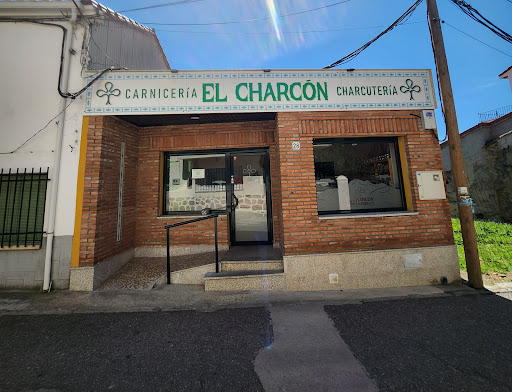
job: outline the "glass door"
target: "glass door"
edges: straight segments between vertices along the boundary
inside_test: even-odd
[[[269,161],[268,151],[254,151],[234,152],[229,154],[230,178],[230,191],[228,195],[228,203],[231,202],[230,215],[231,245],[271,244],[272,236],[270,190]]]

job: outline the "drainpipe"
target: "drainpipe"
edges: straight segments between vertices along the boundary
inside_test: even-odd
[[[65,120],[65,109],[67,102],[67,98],[62,97],[59,110],[62,113],[59,115],[54,164],[54,172],[51,184],[51,194],[49,206],[49,216],[47,234],[45,261],[44,269],[43,292],[49,292],[51,288],[51,280],[52,254],[57,202],[58,189],[59,185],[60,171]],[[69,82],[71,50],[73,35],[74,24],[77,18],[77,14],[76,9],[71,9],[72,14],[69,23],[70,27],[67,30],[65,45],[62,73],[62,84],[60,87],[62,91],[67,91]]]

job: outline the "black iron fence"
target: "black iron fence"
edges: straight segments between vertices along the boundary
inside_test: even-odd
[[[48,167],[44,173],[40,167],[38,171],[31,170],[28,173],[26,168],[21,173],[19,168],[14,173],[13,169],[9,169],[8,172],[1,168],[0,175],[0,247],[17,247],[38,246],[42,243],[44,218],[48,178]]]
[[[201,221],[210,219],[214,218],[215,243],[216,272],[219,272],[218,242],[218,225],[217,221],[218,215],[216,214],[210,214],[202,217],[165,226],[167,239],[166,243],[167,253],[167,284],[171,284],[171,268],[170,245],[170,229],[176,227],[185,225]],[[204,210],[206,214],[208,210]]]

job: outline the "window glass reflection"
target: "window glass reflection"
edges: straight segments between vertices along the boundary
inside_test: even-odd
[[[210,155],[168,156],[166,160],[166,174],[168,178],[165,196],[165,212],[190,211],[200,211],[206,208],[214,210],[226,208],[226,186],[225,181],[226,177],[225,158],[224,154]]]
[[[388,142],[368,141],[364,139],[356,139],[350,140],[344,139],[337,142],[327,143],[315,142],[314,149],[315,175],[318,208],[319,212],[381,211],[405,209],[396,143]]]

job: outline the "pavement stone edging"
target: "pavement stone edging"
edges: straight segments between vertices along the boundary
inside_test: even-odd
[[[78,313],[174,311],[181,310],[214,311],[226,308],[235,308],[269,306],[289,304],[305,304],[317,302],[326,305],[339,305],[378,301],[400,300],[410,298],[426,298],[433,297],[490,294],[487,290],[475,290],[463,285],[402,287],[379,289],[361,289],[340,291],[306,292],[268,292],[256,291],[234,292],[205,292],[201,285],[158,285],[151,291],[112,290],[85,292],[62,291],[45,294],[37,292],[11,291],[0,291],[0,314],[63,314]]]

